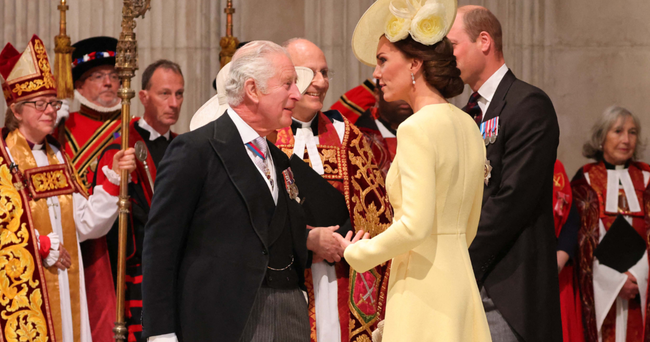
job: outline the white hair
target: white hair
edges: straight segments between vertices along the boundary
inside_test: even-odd
[[[643,151],[645,147],[645,143],[641,138],[641,125],[638,117],[625,108],[615,105],[614,105],[607,108],[602,115],[596,122],[592,128],[590,138],[583,146],[583,156],[592,159],[599,161],[603,159],[603,151],[602,146],[604,145],[608,131],[616,123],[619,118],[624,118],[631,117],[637,130],[637,144],[632,159],[637,161],[639,156]]]
[[[231,67],[228,79],[226,81],[225,87],[228,104],[232,106],[237,106],[243,101],[245,91],[244,87],[245,83],[248,79],[253,79],[256,83],[262,93],[267,94],[267,83],[277,72],[272,62],[272,56],[279,54],[283,54],[289,58],[291,58],[284,48],[270,41],[253,41],[238,49],[231,62]]]

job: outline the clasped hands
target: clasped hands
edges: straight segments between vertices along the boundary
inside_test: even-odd
[[[637,283],[637,279],[628,271],[623,274],[627,275],[627,279],[624,285],[621,289],[618,296],[623,299],[628,300],[634,299],[639,293],[639,288]]]
[[[320,262],[324,260],[332,263],[340,261],[343,256],[345,249],[350,245],[362,239],[369,239],[370,237],[368,233],[364,233],[364,230],[358,231],[353,237],[353,232],[348,232],[345,238],[335,231],[340,228],[339,226],[321,227],[314,227],[307,225],[309,231],[307,241],[307,248],[313,252],[313,256],[312,263]]]

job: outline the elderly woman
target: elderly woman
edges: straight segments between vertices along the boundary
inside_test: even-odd
[[[578,172],[571,183],[574,197],[572,211],[576,211],[575,219],[569,218],[565,228],[577,232],[577,249],[574,261],[580,297],[584,337],[586,341],[645,341],[650,335],[650,329],[645,329],[645,323],[648,316],[647,289],[649,268],[647,248],[647,237],[650,230],[650,213],[648,209],[650,166],[636,160],[642,149],[640,137],[641,129],[638,118],[626,109],[617,106],[613,106],[606,109],[603,115],[593,127],[591,138],[583,147],[583,156],[594,159],[595,163],[584,165]],[[644,251],[643,246],[645,241],[645,253],[626,271],[605,260],[604,255],[596,251],[617,218],[622,222],[627,221],[639,235],[640,252]],[[613,256],[618,259],[630,255],[630,244],[626,246]],[[560,234],[559,246],[566,245],[567,237]],[[566,251],[572,254],[573,250],[567,247]],[[568,240],[576,241],[575,235]]]
[[[5,124],[0,139],[0,264],[0,288],[2,292],[0,327],[5,340],[15,340],[19,335],[21,340],[42,340],[73,341],[91,341],[91,337],[85,291],[82,259],[79,254],[79,242],[105,235],[111,227],[118,214],[119,171],[125,169],[130,172],[135,169],[134,150],[116,153],[111,170],[107,166],[102,170],[109,180],[95,187],[93,196],[88,196],[65,154],[61,152],[59,145],[49,134],[54,128],[57,111],[63,103],[56,99],[54,80],[42,41],[34,34],[24,53],[20,54],[9,43],[0,54],[0,71],[3,91],[8,107]]]

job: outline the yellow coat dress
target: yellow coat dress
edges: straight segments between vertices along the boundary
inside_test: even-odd
[[[470,116],[451,104],[435,104],[424,107],[401,124],[397,134],[397,154],[386,178],[387,192],[395,212],[393,225],[373,239],[360,241],[348,247],[344,255],[347,261],[355,270],[362,272],[393,258],[389,282],[383,342],[406,341],[469,341],[474,342],[491,341],[489,329],[468,253],[468,247],[476,235],[480,215],[484,182],[485,147],[476,124]]]

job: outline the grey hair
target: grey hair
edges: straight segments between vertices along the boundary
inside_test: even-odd
[[[277,54],[283,54],[290,58],[286,50],[282,47],[270,41],[252,41],[241,48],[236,52],[232,59],[230,72],[225,85],[227,99],[229,105],[234,106],[240,105],[244,98],[245,89],[244,88],[245,82],[249,79],[253,79],[256,83],[262,93],[267,94],[267,82],[275,75],[277,71],[271,60],[271,56]]]
[[[603,150],[602,146],[605,142],[606,136],[611,127],[616,123],[619,118],[624,118],[631,117],[637,129],[637,144],[631,159],[636,160],[643,150],[645,146],[641,138],[641,125],[638,117],[633,114],[628,110],[617,105],[614,105],[607,108],[602,115],[594,125],[591,130],[591,134],[590,138],[583,146],[583,156],[598,161],[603,160]]]

